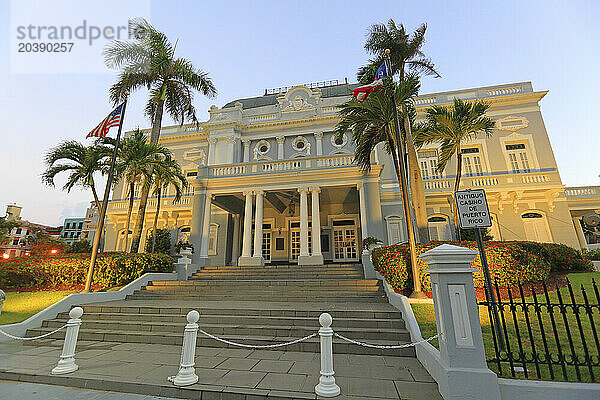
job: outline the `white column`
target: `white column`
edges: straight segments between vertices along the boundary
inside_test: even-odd
[[[279,136],[277,136],[277,140],[278,148],[277,156],[278,160],[280,160],[284,158],[284,148],[285,136],[281,135]]]
[[[319,198],[320,188],[318,187],[311,188],[312,204],[312,212],[311,216],[312,226],[312,250],[311,262],[317,265],[323,264],[323,257],[321,251],[321,243],[320,238],[321,234],[320,219],[320,207]]]
[[[316,141],[316,155],[318,156],[322,156],[323,154],[323,149],[322,145],[323,133],[321,132],[317,132],[314,134]]]
[[[300,251],[298,263],[301,265],[305,265],[304,263],[305,259],[309,257],[308,244],[308,200],[307,198],[308,188],[304,187],[305,188],[299,188],[298,190],[300,194]]]
[[[587,250],[588,248],[584,233],[580,222],[580,218],[578,217],[573,217],[572,219],[579,243],[581,249],[583,250]]]
[[[357,186],[359,193],[360,212],[361,230],[361,234],[363,239],[368,237],[368,227],[366,205],[366,199],[364,183],[360,181]]]
[[[200,260],[203,260],[207,261],[208,257],[208,250],[210,230],[211,211],[212,195],[211,193],[206,193],[203,218],[202,235],[201,245],[200,252]]]
[[[214,165],[215,161],[216,147],[218,140],[217,138],[210,138],[208,139],[209,143],[208,165]]]
[[[256,204],[254,224],[255,227],[254,232],[254,251],[253,258],[258,259],[256,260],[262,264],[260,265],[264,264],[264,260],[262,256],[263,233],[262,229],[263,223],[263,197],[264,193],[261,189],[255,192],[256,196]]]
[[[252,191],[247,191],[249,192],[244,192],[245,198],[245,206],[243,236],[242,257],[251,257],[251,241],[252,219]]]
[[[246,139],[242,139],[243,147],[244,145],[243,156],[243,162],[249,162],[250,156],[249,150],[250,148],[250,140]]]
[[[233,214],[233,218],[234,222],[233,226],[232,251],[231,261],[233,265],[237,265],[237,260],[239,256],[240,226],[240,218],[241,216],[237,214]]]

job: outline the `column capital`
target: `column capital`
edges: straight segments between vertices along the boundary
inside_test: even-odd
[[[261,196],[265,193],[264,190],[260,189],[262,190],[255,190],[254,193],[256,195],[261,195]]]
[[[364,182],[358,182],[356,185],[357,189],[361,190],[362,189],[364,188]]]
[[[318,186],[311,186],[313,187],[309,187],[309,190],[314,193],[317,192],[315,193],[319,193],[321,192],[321,188]]]
[[[285,138],[285,136],[283,135],[279,135],[275,138],[277,139],[277,143],[280,144],[284,144]]]
[[[315,131],[314,136],[317,140],[322,140],[323,136],[323,132],[316,132]]]
[[[309,189],[308,187],[300,187],[297,189],[299,193],[303,193],[302,192],[308,193]]]
[[[245,197],[248,197],[248,195],[252,196],[253,195],[253,191],[251,190],[247,190],[242,192]]]
[[[242,141],[243,145],[247,147],[248,146],[250,145],[251,140],[249,139],[242,139]]]
[[[209,137],[208,140],[209,144],[214,145],[218,142],[218,138],[214,137]]]

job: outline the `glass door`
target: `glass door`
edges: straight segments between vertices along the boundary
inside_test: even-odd
[[[334,228],[333,232],[334,236],[334,259],[337,261],[354,261],[358,260],[358,254],[356,236],[356,227],[340,227],[338,228]]]

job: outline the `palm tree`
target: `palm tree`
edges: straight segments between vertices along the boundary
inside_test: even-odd
[[[45,162],[47,166],[46,170],[42,175],[42,179],[45,184],[54,187],[55,185],[54,180],[57,175],[63,172],[69,173],[68,179],[62,189],[68,192],[75,186],[79,186],[91,189],[96,206],[100,209],[100,204],[96,190],[94,176],[98,173],[104,173],[107,166],[107,159],[110,155],[110,149],[97,143],[89,146],[83,144],[73,140],[62,142],[57,146],[49,150],[45,157]]]
[[[154,254],[156,238],[156,228],[160,209],[162,189],[167,189],[171,184],[174,188],[176,192],[172,202],[176,202],[180,200],[184,190],[189,186],[186,178],[177,161],[171,157],[166,157],[154,171],[154,193],[157,197],[157,201],[156,212],[154,218],[152,230],[152,239],[151,252]]]
[[[399,184],[401,185],[401,179],[398,170],[398,158],[396,138],[394,131],[393,107],[390,97],[393,92],[397,105],[404,104],[417,94],[420,88],[419,80],[416,76],[412,75],[399,84],[386,80],[383,90],[371,93],[363,102],[359,102],[353,98],[339,106],[340,121],[337,125],[335,133],[336,137],[341,137],[345,132],[350,131],[356,145],[354,160],[362,170],[369,171],[371,167],[371,154],[376,145],[382,142],[385,143],[385,148],[392,156]]]
[[[124,178],[126,183],[129,187],[128,193],[129,203],[125,232],[124,245],[124,250],[127,251],[129,232],[135,194],[135,185],[144,182],[150,182],[152,178],[152,173],[153,169],[160,165],[161,161],[165,158],[171,156],[171,152],[166,148],[157,144],[148,143],[145,135],[138,128],[131,136],[123,141],[118,151],[118,161],[115,170],[115,177],[120,178]]]
[[[415,144],[420,147],[425,144],[437,142],[441,143],[440,154],[437,166],[439,173],[444,170],[450,158],[455,154],[457,159],[457,169],[454,188],[455,192],[459,190],[462,168],[462,158],[461,147],[464,142],[474,139],[477,135],[482,133],[489,137],[492,133],[495,125],[494,121],[485,115],[490,105],[482,101],[468,102],[455,98],[451,108],[436,106],[429,108],[426,113],[426,120],[415,139]],[[453,209],[454,224],[459,241],[460,233],[456,203]]]
[[[436,77],[440,77],[433,62],[421,52],[425,42],[426,24],[421,24],[412,34],[408,33],[402,23],[398,26],[392,18],[386,24],[375,24],[370,27],[367,40],[364,46],[365,50],[374,57],[367,65],[360,68],[357,74],[359,81],[363,83],[368,83],[373,81],[377,68],[383,63],[386,48],[390,50],[390,67],[392,76],[397,76],[401,83],[407,75],[407,69],[414,74],[432,75]],[[413,120],[406,118],[408,106],[406,104],[399,116],[405,139],[407,164],[413,205],[418,229],[418,235],[421,242],[429,242],[425,197],[422,179],[411,130]]]
[[[151,93],[146,106],[146,113],[152,121],[150,143],[158,144],[164,109],[176,121],[182,124],[186,121],[198,123],[193,102],[194,92],[198,91],[210,97],[216,95],[216,90],[208,73],[194,67],[190,60],[175,56],[176,44],[172,44],[164,33],[159,31],[144,19],[134,19],[129,26],[135,40],[129,41],[114,40],[104,51],[105,60],[108,67],[120,69],[119,79],[110,89],[110,98],[115,104],[125,99],[127,93],[146,86]],[[132,250],[137,252],[144,222],[147,199],[150,188],[150,181],[146,181],[141,190],[138,214],[134,234]]]

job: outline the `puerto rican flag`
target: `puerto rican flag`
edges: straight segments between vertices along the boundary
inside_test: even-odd
[[[372,83],[358,87],[353,90],[353,94],[357,101],[362,102],[366,99],[371,92],[376,91],[380,89],[383,83],[382,77],[388,76],[387,69],[384,61],[378,69],[376,74],[375,79]]]
[[[111,127],[118,126],[122,117],[123,103],[117,107],[97,126],[93,130],[89,132],[86,138],[93,137],[105,137]]]

